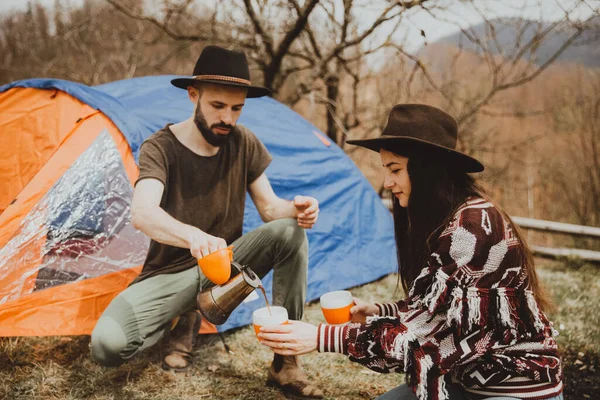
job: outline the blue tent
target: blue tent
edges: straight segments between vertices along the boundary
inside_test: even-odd
[[[394,244],[392,218],[371,186],[348,156],[335,144],[327,144],[323,133],[293,110],[271,98],[247,99],[239,122],[253,131],[266,146],[274,159],[266,172],[277,195],[289,199],[298,194],[313,196],[319,200],[321,209],[318,222],[312,230],[307,231],[309,240],[309,265],[308,300],[314,300],[327,291],[342,289],[367,283],[395,271],[397,267]],[[171,76],[154,76],[130,79],[92,87],[66,81],[37,79],[16,82],[0,88],[1,93],[13,87],[26,87],[61,90],[107,115],[126,137],[136,159],[142,141],[163,126],[189,118],[194,109],[185,92],[170,85]],[[261,299],[240,305],[220,331],[249,324],[253,310],[263,306]],[[252,202],[248,197],[243,231],[248,232],[262,223]],[[262,281],[270,294],[272,273]]]

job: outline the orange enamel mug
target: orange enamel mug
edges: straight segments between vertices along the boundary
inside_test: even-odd
[[[268,327],[280,325],[288,323],[288,314],[287,310],[283,307],[277,306],[271,306],[269,307],[265,307],[255,310],[252,317],[254,330],[257,336],[259,332],[261,327]]]
[[[328,323],[336,325],[348,323],[352,317],[350,310],[354,305],[354,301],[352,295],[349,291],[334,291],[325,294],[320,297],[320,301],[323,314]]]
[[[220,285],[228,281],[231,275],[231,261],[233,261],[233,255],[232,246],[226,248],[217,250],[198,260],[198,264],[203,274],[212,282],[218,285]]]

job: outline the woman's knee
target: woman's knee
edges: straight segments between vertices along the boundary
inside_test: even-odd
[[[417,398],[410,388],[405,384],[403,384],[379,396],[376,400],[416,400]]]
[[[117,322],[110,318],[101,318],[94,329],[91,336],[91,355],[94,360],[100,364],[107,367],[118,366],[126,360],[121,356],[128,344],[127,338],[122,328]]]

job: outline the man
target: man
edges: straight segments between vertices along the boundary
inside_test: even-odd
[[[141,273],[132,284],[112,301],[99,320],[92,334],[91,347],[93,359],[106,366],[118,365],[156,343],[171,326],[173,319],[180,318],[170,333],[169,344],[162,367],[178,371],[186,370],[191,365],[193,345],[200,325],[201,316],[196,307],[196,294],[214,285],[204,277],[197,265],[197,260],[229,244],[233,244],[234,260],[248,266],[261,277],[273,268],[273,304],[284,306],[288,311],[290,319],[301,320],[306,296],[308,245],[304,228],[311,228],[317,220],[319,210],[317,199],[298,195],[292,202],[276,196],[264,172],[271,160],[267,150],[251,131],[236,124],[247,97],[259,97],[270,93],[268,89],[250,85],[248,62],[243,52],[231,51],[215,46],[206,46],[202,52],[194,69],[194,77],[173,79],[172,84],[187,91],[190,99],[195,105],[194,113],[188,120],[164,127],[146,140],[141,148],[139,160],[140,174],[135,186],[132,204],[132,224],[152,239],[147,257]],[[291,395],[303,398],[322,398],[322,391],[311,384],[295,358],[276,355],[268,373],[268,384],[281,388]],[[242,237],[242,229],[247,190],[265,224]]]

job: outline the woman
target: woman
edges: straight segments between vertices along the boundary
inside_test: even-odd
[[[457,124],[453,118],[435,107],[407,104],[394,107],[380,138],[347,142],[379,152],[385,169],[385,188],[393,192],[393,211],[400,280],[409,297],[396,303],[369,304],[357,299],[352,310],[354,322],[366,318],[366,324],[352,323],[345,326],[313,325],[297,321],[275,328],[263,328],[259,335],[277,354],[294,355],[313,351],[345,353],[353,360],[379,372],[406,372],[407,383],[383,395],[379,399],[562,399],[562,368],[552,327],[543,311],[550,303],[540,287],[530,250],[507,215],[490,201],[482,189],[468,173],[483,171],[483,166],[479,161],[456,150]]]

